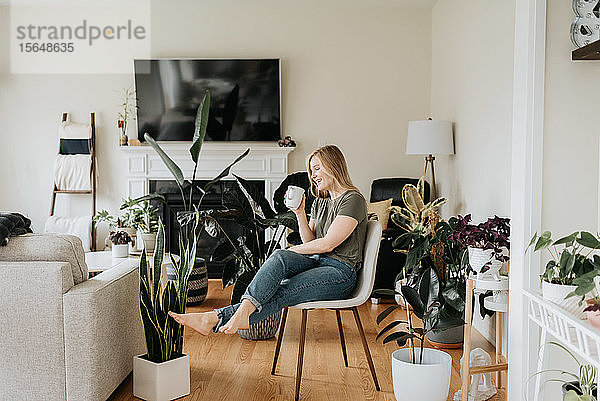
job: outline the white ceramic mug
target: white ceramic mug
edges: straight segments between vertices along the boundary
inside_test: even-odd
[[[292,210],[297,210],[301,203],[303,198],[304,190],[303,188],[296,186],[291,185],[287,187],[285,205]]]

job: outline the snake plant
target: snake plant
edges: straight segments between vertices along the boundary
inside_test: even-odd
[[[140,307],[145,334],[149,360],[158,363],[177,358],[183,354],[183,327],[168,316],[168,312],[185,313],[188,288],[188,280],[196,260],[196,247],[198,237],[203,230],[213,236],[217,235],[215,218],[219,215],[210,211],[199,210],[205,195],[213,185],[229,174],[232,167],[249,153],[249,148],[212,180],[200,187],[195,179],[201,148],[205,137],[208,120],[211,94],[207,91],[198,109],[193,140],[189,151],[194,164],[193,174],[191,180],[186,180],[180,167],[175,163],[152,137],[145,133],[145,140],[153,147],[173,176],[179,188],[185,210],[177,212],[176,219],[179,226],[179,258],[171,257],[176,275],[176,282],[168,281],[164,264],[165,244],[164,226],[160,220],[152,264],[148,263],[146,252],[142,252],[140,263]],[[153,201],[165,201],[163,196],[156,194],[148,194],[132,202]],[[200,197],[194,197],[195,191]]]

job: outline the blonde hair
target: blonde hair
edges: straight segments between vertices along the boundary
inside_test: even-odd
[[[311,180],[312,173],[310,163],[313,157],[317,157],[320,161],[322,169],[333,178],[334,182],[343,189],[350,190],[354,190],[360,193],[359,189],[353,184],[349,174],[347,164],[343,154],[337,146],[333,145],[325,145],[315,150],[307,157],[306,162],[307,170],[309,177],[311,193],[318,197],[324,197],[327,195],[327,191],[318,191],[316,184]]]

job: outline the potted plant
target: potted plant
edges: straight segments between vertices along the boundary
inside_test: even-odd
[[[400,287],[408,283],[409,278],[418,262],[416,258],[418,253],[431,245],[427,238],[431,233],[433,227],[430,223],[432,217],[437,219],[437,212],[441,206],[447,202],[447,198],[439,198],[425,204],[423,199],[424,197],[425,181],[423,176],[418,181],[416,186],[409,184],[405,185],[402,190],[402,196],[405,207],[394,206],[390,207],[390,214],[391,220],[405,232],[398,237],[391,243],[395,251],[407,254],[407,258],[406,263],[402,270],[395,278],[396,300],[400,305],[404,305],[403,297],[399,296]],[[373,293],[375,295],[389,295],[395,291],[391,290],[378,290]],[[414,251],[409,255],[410,250]]]
[[[142,252],[140,260],[140,306],[148,353],[134,357],[134,371],[133,390],[134,396],[148,400],[163,399],[174,399],[190,393],[189,369],[189,357],[183,354],[183,327],[168,315],[169,310],[181,314],[185,312],[188,289],[188,280],[196,259],[197,238],[201,230],[214,234],[215,219],[198,210],[205,193],[218,181],[229,174],[231,167],[249,153],[249,149],[228,166],[216,177],[201,188],[197,185],[195,178],[200,153],[207,127],[210,102],[210,95],[207,90],[198,109],[193,140],[189,151],[195,166],[191,181],[185,180],[181,169],[147,133],[144,138],[156,151],[172,174],[180,190],[185,210],[177,213],[177,221],[180,227],[179,234],[179,258],[171,258],[177,278],[176,282],[168,280],[164,263],[164,229],[160,221],[158,226],[157,241],[152,266],[148,264],[146,252]],[[162,196],[151,194],[137,200],[160,200]],[[199,200],[194,203],[194,190],[200,194]]]
[[[600,329],[600,297],[596,296],[592,298],[585,301],[587,305],[584,310],[587,318],[591,325],[599,329]]]
[[[408,347],[398,349],[392,353],[392,370],[394,393],[397,400],[416,400],[443,401],[447,399],[450,383],[452,358],[447,352],[424,347],[425,338],[428,333],[435,330],[444,330],[451,327],[460,327],[465,323],[460,319],[440,319],[441,311],[441,292],[440,279],[435,268],[430,267],[424,270],[419,277],[415,287],[406,285],[402,286],[400,294],[411,308],[407,310],[407,320],[398,320],[390,322],[377,334],[377,340],[386,334],[383,343],[396,342],[397,346],[404,347],[408,342]],[[392,305],[378,315],[376,323],[381,324],[400,305]],[[417,319],[421,319],[422,325],[415,325]],[[419,346],[415,346],[416,341]]]
[[[106,223],[110,228],[109,235],[105,239],[105,248],[112,249],[112,243],[110,239],[110,232],[117,230],[124,231],[128,233],[131,239],[131,244],[135,243],[134,242],[135,234],[135,230],[129,226],[130,222],[130,216],[128,213],[124,213],[123,216],[118,216],[110,214],[106,209],[102,209],[95,214],[93,218],[94,223],[98,224],[101,223]]]
[[[215,249],[212,256],[213,260],[225,263],[222,280],[224,288],[234,284],[231,304],[240,302],[241,297],[258,270],[273,251],[279,248],[279,244],[287,228],[298,231],[296,218],[290,210],[276,214],[265,197],[254,185],[234,174],[237,186],[227,189],[223,195],[223,203],[231,217],[246,230],[246,234],[236,238],[226,237]],[[273,338],[277,331],[281,317],[281,311],[257,323],[251,325],[248,330],[239,330],[238,335],[243,338],[253,340],[261,340]],[[265,241],[264,237],[266,228],[273,228],[273,235],[271,241]]]
[[[478,275],[488,272],[490,276],[499,281],[499,272],[504,262],[508,261],[509,257],[504,253],[510,246],[509,238],[510,234],[510,219],[496,216],[476,225],[471,224],[471,214],[464,216],[457,216],[449,240],[455,243],[460,250],[467,249],[470,268]]]
[[[588,364],[581,364],[574,354],[561,344],[556,342],[548,342],[546,346],[550,345],[557,346],[568,354],[578,365],[578,374],[560,369],[548,369],[537,372],[530,377],[528,381],[540,375],[549,374],[558,374],[559,376],[554,376],[545,380],[543,384],[550,382],[558,382],[562,383],[562,399],[565,401],[596,401],[597,393],[597,372],[595,366]],[[567,376],[571,380],[562,378],[561,376]]]
[[[158,225],[158,208],[152,205],[149,200],[141,200],[128,198],[123,203],[119,209],[124,210],[129,214],[130,225],[135,231],[140,233],[144,249],[150,254],[154,251],[156,240]]]
[[[456,222],[456,218],[451,218],[449,222],[440,222],[440,215],[435,211],[431,211],[425,224],[417,230],[403,234],[394,241],[394,246],[404,250],[407,254],[404,270],[405,280],[402,285],[418,288],[418,278],[428,269],[435,269],[441,290],[438,302],[439,318],[442,322],[447,321],[451,322],[462,321],[464,314],[466,291],[466,281],[468,274],[466,255],[466,251],[462,250],[453,242],[449,240]],[[452,325],[444,330],[430,330],[427,334],[429,340],[438,348],[459,348],[463,341],[464,332],[460,326]]]
[[[599,274],[600,268],[600,258],[596,254],[592,259],[590,255],[593,251],[600,248],[600,242],[593,234],[583,231],[578,231],[553,242],[551,231],[545,231],[542,235],[534,234],[528,246],[527,251],[533,246],[534,252],[547,250],[550,258],[541,277],[542,283],[542,294],[544,298],[558,304],[580,318],[584,317],[584,307],[581,301],[593,288],[593,278]],[[580,296],[579,301],[575,296]]]
[[[110,232],[109,237],[112,244],[112,258],[123,258],[128,256],[129,252],[129,243],[131,242],[131,238],[127,232],[120,230]]]
[[[128,137],[127,133],[128,121],[135,119],[135,115],[137,108],[136,102],[135,91],[132,86],[127,88],[123,88],[121,92],[121,105],[120,103],[121,110],[118,114],[118,118],[119,138],[119,142],[120,146],[128,146]]]

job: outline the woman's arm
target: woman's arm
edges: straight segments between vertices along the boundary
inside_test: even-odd
[[[342,215],[338,215],[334,220],[323,238],[315,239],[289,248],[289,250],[302,254],[323,254],[331,251],[347,239],[354,230],[358,224],[358,221],[353,217]]]
[[[315,239],[314,226],[314,222],[312,218],[311,218],[310,222],[308,222],[305,210],[305,196],[303,193],[303,198],[300,205],[297,209],[293,211],[297,218],[299,229],[300,235],[303,243],[306,243]]]

